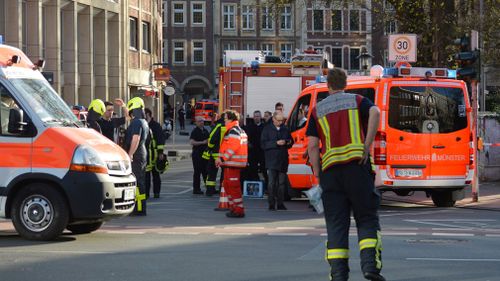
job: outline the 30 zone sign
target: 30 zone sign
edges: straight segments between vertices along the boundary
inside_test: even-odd
[[[395,34],[393,35],[389,35],[389,61],[394,62],[400,62],[398,61],[407,62],[416,62],[416,34]]]

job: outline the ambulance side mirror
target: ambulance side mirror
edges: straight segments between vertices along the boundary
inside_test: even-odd
[[[9,112],[8,132],[12,134],[20,134],[24,132],[27,124],[24,120],[24,114],[22,109],[16,108],[11,108]]]

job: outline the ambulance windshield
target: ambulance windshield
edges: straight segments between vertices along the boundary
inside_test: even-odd
[[[46,125],[50,126],[79,127],[83,127],[83,125],[75,116],[70,109],[45,80],[38,79],[19,78],[15,79],[10,79],[23,98]]]

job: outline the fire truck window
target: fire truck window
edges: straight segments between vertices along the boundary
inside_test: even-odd
[[[317,94],[317,98],[316,103],[318,103],[324,99],[329,96],[329,92],[327,91],[325,92],[320,92]]]
[[[205,104],[205,105],[204,109],[207,110],[213,110],[214,109],[214,105],[212,104]]]
[[[203,105],[201,103],[197,103],[195,106],[196,111],[197,110],[202,109]]]
[[[290,129],[291,133],[297,130],[305,127],[307,123],[307,119],[309,111],[310,106],[311,96],[312,95],[308,94],[299,99],[295,105],[295,106],[292,111],[291,115],[288,121],[288,125]]]
[[[389,126],[396,129],[413,133],[448,133],[457,131],[467,127],[467,119],[466,108],[463,91],[459,88],[433,87],[394,87],[390,89],[389,110]]]

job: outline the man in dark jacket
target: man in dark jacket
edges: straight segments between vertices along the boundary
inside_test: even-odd
[[[260,180],[258,173],[261,172],[265,174],[265,167],[264,152],[261,147],[261,137],[263,129],[265,125],[262,121],[261,112],[257,109],[253,114],[253,123],[251,123],[244,128],[248,136],[249,161],[249,165],[247,173],[247,180]],[[266,180],[268,175],[265,175]]]
[[[103,135],[114,142],[117,142],[117,133],[114,132],[121,127],[120,126],[124,125],[129,118],[128,114],[128,110],[123,100],[118,98],[114,103],[107,101],[105,103],[105,109],[106,111],[102,114],[101,118],[96,121],[100,127]],[[114,113],[114,106],[116,105],[122,108],[122,117],[113,117]]]
[[[162,131],[161,125],[155,121],[152,115],[152,111],[148,108],[145,109],[146,119],[151,132],[148,136],[146,143],[146,147],[148,148],[148,162],[146,167],[145,182],[146,194],[146,198],[149,198],[150,193],[151,181],[151,176],[153,180],[153,188],[154,198],[160,198],[161,180],[159,171],[155,167],[157,160],[163,160],[165,156],[163,153],[165,140]]]
[[[272,123],[264,127],[261,138],[261,146],[265,153],[265,164],[268,171],[269,182],[268,189],[269,197],[268,201],[269,205],[269,210],[276,210],[276,202],[278,210],[287,210],[283,203],[284,199],[284,191],[287,171],[289,162],[288,159],[288,149],[293,146],[293,141],[289,129],[283,124],[284,120],[283,112],[277,111],[273,114]]]

